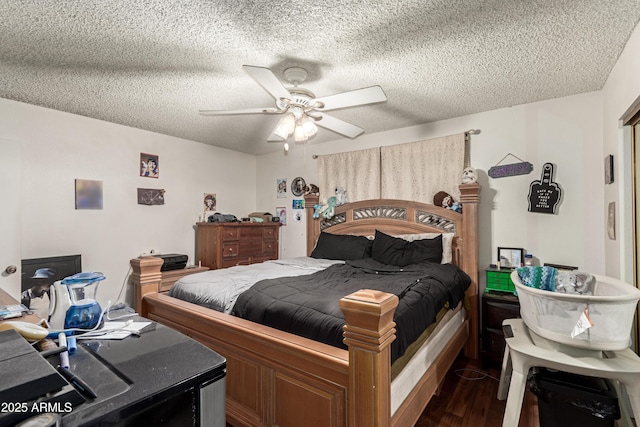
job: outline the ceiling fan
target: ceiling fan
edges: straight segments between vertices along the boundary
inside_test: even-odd
[[[315,136],[317,129],[316,125],[350,138],[355,138],[364,132],[364,129],[324,113],[328,111],[376,103],[386,102],[387,98],[380,86],[373,86],[318,98],[310,91],[298,86],[307,79],[308,74],[305,69],[298,67],[287,68],[284,72],[284,77],[293,87],[286,88],[270,69],[256,66],[244,65],[243,69],[275,99],[275,107],[255,108],[232,110],[198,110],[201,115],[209,116],[248,114],[285,114],[274,129],[269,137],[267,142],[285,142],[285,150],[289,145],[284,141],[293,134],[294,141],[302,143]]]

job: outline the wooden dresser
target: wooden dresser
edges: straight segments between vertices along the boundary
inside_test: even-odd
[[[278,244],[280,223],[217,223],[201,222],[197,224],[196,241],[196,263],[200,262],[202,266],[212,269],[225,268],[238,265],[248,265],[278,258]]]

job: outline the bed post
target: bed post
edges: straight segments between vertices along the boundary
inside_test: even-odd
[[[317,195],[308,194],[304,196],[306,215],[306,223],[307,245],[307,256],[311,256],[310,255],[314,248],[317,237],[320,233],[320,221],[313,218],[313,215],[315,210],[314,205],[317,205],[319,202],[319,196]]]
[[[154,294],[159,292],[162,277],[161,272],[161,267],[164,261],[160,258],[150,257],[130,259],[130,264],[133,271],[131,278],[134,285],[134,310],[144,317],[146,313],[143,313],[142,298],[147,294]]]
[[[478,217],[480,198],[480,185],[476,183],[470,184],[462,184],[459,186],[460,192],[460,200],[463,206],[462,214],[463,216],[463,228],[462,232],[463,246],[462,269],[471,277],[471,285],[467,292],[471,306],[469,322],[470,335],[465,348],[465,354],[469,357],[475,359],[479,359],[479,330],[480,332],[479,319],[478,252]]]
[[[395,339],[395,324],[393,316],[398,303],[397,296],[378,291],[362,290],[340,299],[340,306],[345,316],[344,343],[349,347],[349,382],[347,404],[347,415],[348,425],[354,427],[363,426],[389,427],[391,420],[391,404],[390,389],[391,379],[390,368],[391,364],[390,345]]]

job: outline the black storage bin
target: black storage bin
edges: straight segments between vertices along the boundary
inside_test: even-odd
[[[569,426],[592,427],[614,427],[616,419],[620,419],[620,411],[617,396],[612,383],[606,379],[585,376],[540,368],[534,368],[528,378],[529,389],[538,397],[539,418],[541,427],[565,427]]]

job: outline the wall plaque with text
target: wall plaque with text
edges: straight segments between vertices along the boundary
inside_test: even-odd
[[[562,191],[558,184],[553,181],[554,166],[550,163],[545,163],[542,172],[541,180],[535,180],[530,184],[528,211],[540,213],[555,214],[561,198]]]

